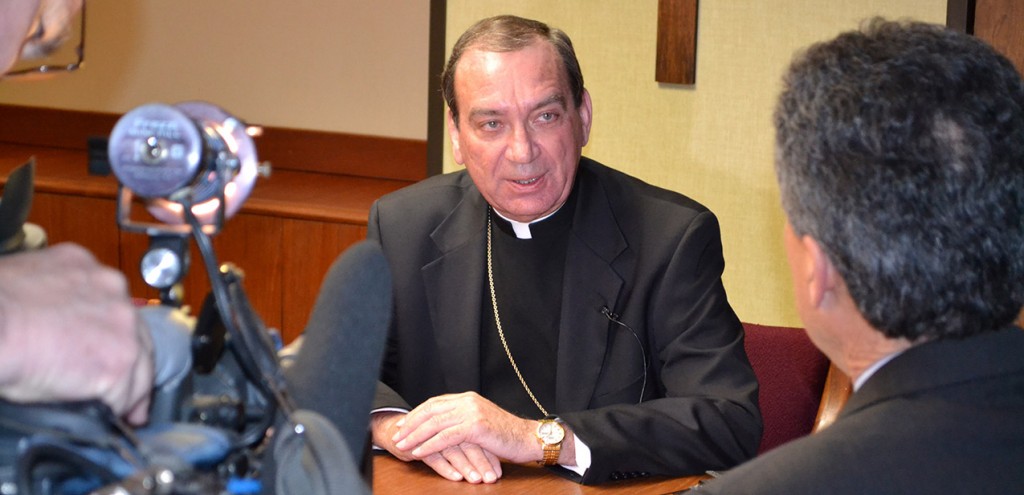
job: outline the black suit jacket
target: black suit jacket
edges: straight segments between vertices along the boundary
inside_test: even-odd
[[[996,494],[1021,493],[1024,488],[1024,332],[1016,328],[974,336],[962,341],[938,341],[911,348],[879,369],[849,400],[834,424],[820,433],[790,443],[740,467],[698,489],[698,493],[745,494],[927,494],[931,493]]]
[[[583,157],[577,175],[577,202],[567,250],[558,349],[555,411],[592,450],[593,461],[582,482],[591,483],[646,474],[686,475],[733,466],[755,454],[761,432],[756,380],[744,351],[742,326],[727,301],[720,277],[724,267],[718,222],[710,211],[688,198],[647,184]],[[465,171],[434,177],[379,199],[370,212],[368,237],[380,241],[393,270],[395,294],[395,313],[375,407],[410,407],[439,394],[480,390],[480,340],[485,254],[486,203]],[[643,382],[643,357],[635,336],[601,314],[606,306],[637,333],[651,362],[643,404],[637,405]]]

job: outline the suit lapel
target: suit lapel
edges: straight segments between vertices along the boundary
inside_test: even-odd
[[[589,405],[601,371],[608,340],[609,320],[600,312],[604,306],[613,311],[624,281],[612,267],[612,263],[628,246],[618,226],[605,191],[583,159],[579,170],[578,185],[579,189],[571,236],[567,248],[559,338],[556,392],[556,411],[572,411],[586,409]]]
[[[475,188],[467,187],[465,197],[430,236],[441,254],[438,258],[424,266],[422,270],[425,286],[440,288],[435,291],[428,291],[427,296],[437,346],[444,355],[452,357],[441,362],[448,390],[459,391],[480,391],[479,377],[480,345],[479,341],[481,294],[484,273],[485,203]]]

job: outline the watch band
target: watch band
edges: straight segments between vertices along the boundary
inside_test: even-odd
[[[561,449],[561,443],[556,444],[545,444],[543,447],[543,458],[541,462],[542,466],[552,466],[557,464]]]

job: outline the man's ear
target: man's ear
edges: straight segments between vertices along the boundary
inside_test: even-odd
[[[803,235],[800,240],[806,253],[805,261],[809,264],[806,268],[809,275],[809,301],[812,306],[819,308],[832,303],[836,293],[836,289],[841,282],[838,273],[830,259],[815,239],[808,235]]]
[[[462,156],[459,139],[459,129],[455,120],[455,117],[450,109],[447,111],[447,129],[451,143],[454,161],[459,164],[464,164],[463,156]]]
[[[578,110],[581,122],[581,129],[582,133],[580,146],[583,147],[588,143],[592,120],[592,102],[588,91],[584,89],[583,96],[580,107]]]

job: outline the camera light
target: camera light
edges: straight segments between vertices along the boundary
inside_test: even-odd
[[[261,128],[247,125],[218,107],[205,102],[194,101],[168,105],[156,103],[144,105],[125,114],[115,125],[108,143],[111,168],[124,188],[145,199],[147,208],[154,218],[166,224],[175,225],[184,223],[183,209],[188,206],[203,226],[216,223],[220,213],[226,219],[234,215],[248,197],[260,169],[252,136],[260,134]]]

